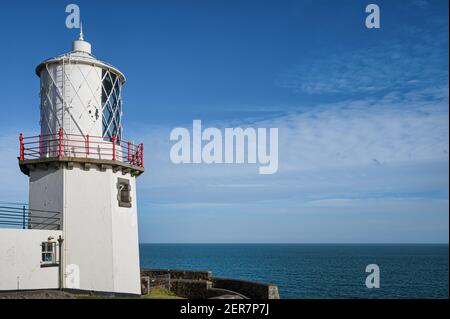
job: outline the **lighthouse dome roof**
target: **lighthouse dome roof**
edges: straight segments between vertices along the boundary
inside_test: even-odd
[[[43,61],[36,68],[36,73],[39,77],[42,69],[47,65],[52,64],[68,63],[73,64],[80,64],[96,66],[110,71],[116,74],[119,78],[122,83],[125,83],[126,79],[123,73],[118,69],[112,65],[105,62],[97,59],[91,52],[91,45],[80,37],[80,39],[73,41],[73,46],[72,51],[59,55]]]

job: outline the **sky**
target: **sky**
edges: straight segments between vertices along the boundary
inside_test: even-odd
[[[0,119],[0,175],[5,182],[0,184],[0,202],[28,202],[28,178],[20,172],[17,163],[19,132],[31,134],[39,131],[39,80],[33,70],[41,61],[70,50],[71,42],[78,37],[78,30],[65,28],[65,6],[73,2],[80,6],[85,38],[91,43],[94,56],[117,67],[128,77],[123,92],[123,133],[125,138],[144,142],[146,172],[138,178],[139,242],[164,243],[449,243],[449,161],[448,0],[374,1],[345,0],[337,1],[219,1],[194,0],[138,1],[6,1],[0,5],[0,57],[3,75],[0,79],[1,114]],[[279,129],[279,169],[275,175],[259,175],[257,164],[228,165],[222,164],[173,164],[170,160],[170,131],[178,126],[192,129],[193,119],[201,119],[203,127],[275,127]],[[375,2],[381,11],[381,29],[366,29],[365,6]]]

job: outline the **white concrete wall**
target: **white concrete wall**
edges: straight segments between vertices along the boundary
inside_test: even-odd
[[[129,175],[123,175],[119,172],[115,173],[110,169],[103,171],[91,168],[88,172],[76,166],[72,170],[64,169],[65,204],[64,217],[65,268],[77,269],[79,279],[66,281],[69,288],[97,291],[140,294],[139,258],[136,209],[135,178]],[[132,186],[133,196],[132,208],[119,208],[117,198],[117,177],[129,178]],[[78,282],[79,286],[73,286],[72,282]]]
[[[47,267],[41,268],[41,243],[47,241],[50,235],[55,239],[62,235],[62,231],[15,229],[0,229],[0,290],[35,289],[54,289],[58,288],[59,276],[58,267]]]
[[[123,175],[121,171],[113,172],[111,168],[101,171],[94,166],[89,170],[85,170],[76,163],[73,169],[61,168],[59,170],[49,167],[47,171],[39,168],[30,172],[30,194],[29,203],[31,208],[46,210],[62,211],[63,247],[63,268],[65,272],[65,288],[105,292],[140,294],[140,273],[138,241],[136,190],[136,179],[129,174]],[[29,264],[26,257],[27,251],[34,255],[33,244],[28,238],[36,230],[10,230],[16,233],[17,241],[23,243],[21,247],[22,255],[16,255],[16,263],[2,262],[1,272],[7,277],[13,274],[14,289],[16,289],[15,269],[22,257],[25,263],[16,270],[22,272],[28,269],[35,271],[36,267]],[[131,188],[132,208],[119,207],[117,197],[117,186],[118,178],[129,179]],[[33,279],[31,284],[27,284],[31,289],[50,288],[53,284],[52,280],[47,284],[48,277],[43,276],[41,280]],[[0,237],[0,246],[4,246],[2,237]],[[37,244],[40,249],[41,240],[37,240]],[[7,268],[3,273],[3,263]],[[24,277],[24,282],[31,279]],[[13,283],[8,282],[8,288]],[[41,254],[39,248],[36,253]],[[44,230],[41,234],[47,234]],[[36,259],[40,261],[40,255]]]
[[[112,206],[110,187],[110,175],[108,171],[102,172],[95,169],[84,171],[80,168],[75,167],[71,170],[64,169],[65,189],[66,195],[64,217],[65,259],[66,267],[72,268],[77,267],[79,274],[79,286],[73,285],[67,282],[69,288],[102,291],[113,291],[112,238],[112,227],[111,214]]]
[[[63,170],[50,167],[46,170],[38,169],[30,171],[29,188],[29,205],[31,218],[30,223],[32,229],[57,229],[52,225],[44,225],[47,223],[52,223],[57,221],[52,218],[58,216],[53,213],[46,213],[41,211],[63,212]],[[33,218],[33,216],[47,216],[51,218],[46,220],[42,218]],[[59,215],[61,222],[63,216]],[[62,226],[60,222],[60,230]],[[34,220],[37,223],[33,223]]]
[[[136,179],[128,174],[124,176],[121,172],[111,173],[111,191],[113,195],[112,226],[112,230],[114,235],[113,240],[114,283],[115,290],[123,292],[134,293],[140,293],[140,275],[139,252],[137,220]],[[116,186],[118,178],[129,179],[130,181],[132,201],[132,207],[128,208],[118,206],[118,202],[115,196],[117,193],[117,188]]]

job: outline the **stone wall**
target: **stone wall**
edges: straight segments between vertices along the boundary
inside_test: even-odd
[[[209,298],[209,290],[212,286],[212,281],[201,280],[179,279],[174,279],[176,280],[171,280],[170,291],[174,292],[178,296],[191,299],[205,299]]]
[[[212,280],[212,275],[211,271],[193,270],[184,270],[162,269],[141,269],[141,276],[145,276],[154,277],[170,274],[171,279],[199,280]]]
[[[168,281],[168,285],[171,291],[179,296],[192,299],[201,299],[217,297],[224,294],[235,295],[240,298],[261,299],[279,299],[278,287],[275,285],[250,281],[227,278],[213,278],[211,271],[180,270],[162,269],[141,269],[141,275],[143,286],[142,293],[147,293],[147,288],[144,284],[147,282],[146,278],[154,278],[171,275]]]
[[[214,277],[213,280],[213,287],[235,291],[241,294],[246,296],[251,299],[279,299],[278,287],[275,285],[262,283],[258,282],[226,278],[222,278]]]

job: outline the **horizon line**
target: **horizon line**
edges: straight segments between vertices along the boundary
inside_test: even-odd
[[[340,242],[336,243],[320,242],[282,242],[278,243],[262,242],[139,242],[139,244],[201,244],[207,244],[212,245],[226,244],[230,245],[231,244],[240,245],[244,244],[265,245],[449,245],[449,242],[353,242]]]

